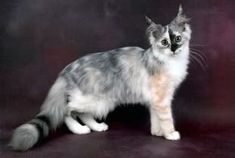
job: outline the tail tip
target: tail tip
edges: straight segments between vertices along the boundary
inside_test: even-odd
[[[34,146],[37,142],[39,137],[39,134],[37,130],[34,125],[28,124],[23,124],[14,131],[13,135],[9,144],[9,145],[13,150],[20,151],[25,151],[29,149]]]

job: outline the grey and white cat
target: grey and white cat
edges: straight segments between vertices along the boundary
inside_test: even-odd
[[[149,25],[146,31],[151,46],[147,50],[137,47],[127,47],[88,55],[81,58],[68,65],[59,75],[41,108],[41,112],[32,120],[20,126],[14,132],[10,144],[15,150],[24,151],[32,147],[41,139],[47,136],[51,129],[56,129],[60,124],[65,123],[70,131],[76,134],[86,134],[92,131],[107,131],[108,125],[104,123],[99,123],[94,119],[104,117],[118,105],[129,103],[141,103],[145,105],[149,108],[151,119],[151,134],[157,136],[163,136],[169,140],[180,140],[180,134],[175,129],[171,109],[171,104],[175,90],[186,77],[189,60],[189,44],[191,36],[191,31],[190,26],[186,17],[182,12],[182,7],[179,7],[178,14],[170,24],[166,26],[156,24],[147,18]],[[75,113],[85,125],[81,125],[74,117]]]

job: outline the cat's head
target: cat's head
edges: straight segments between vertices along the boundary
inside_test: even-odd
[[[163,26],[159,24],[154,23],[152,20],[147,17],[146,18],[147,21],[149,25],[146,31],[147,36],[149,39],[150,44],[153,50],[154,55],[158,57],[159,58],[170,58],[178,56],[180,54],[184,53],[183,49],[187,49],[191,36],[191,31],[189,23],[189,20],[183,13],[182,7],[180,5],[179,10],[177,16],[173,19],[171,23],[165,26]]]

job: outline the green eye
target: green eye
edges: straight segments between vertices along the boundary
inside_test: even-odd
[[[169,44],[167,40],[168,39],[163,39],[161,42],[162,45],[164,46],[168,46]]]
[[[176,42],[180,42],[182,39],[182,37],[180,36],[176,36],[175,39]]]

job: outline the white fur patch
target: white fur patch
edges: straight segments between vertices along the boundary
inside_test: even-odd
[[[81,113],[90,113],[94,116],[101,118],[106,116],[107,115],[109,111],[113,110],[115,107],[114,103],[109,99],[105,97],[88,95],[83,95],[81,91],[78,89],[71,91],[70,94],[70,101],[68,105],[68,107],[72,110],[74,110]]]
[[[85,126],[83,126],[76,120],[69,116],[70,117],[66,117],[65,119],[65,123],[70,131],[74,133],[75,134],[86,134],[91,132],[89,127]]]
[[[169,140],[180,140],[180,133],[177,131],[175,131],[171,133],[166,135],[165,138]]]

